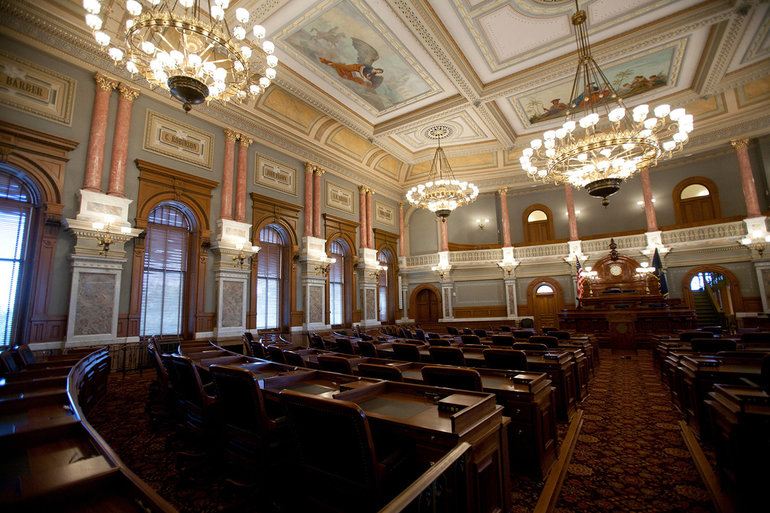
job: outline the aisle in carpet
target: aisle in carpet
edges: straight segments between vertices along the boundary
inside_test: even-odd
[[[642,350],[631,356],[616,354],[604,349],[596,378],[591,384],[589,397],[581,404],[584,414],[584,423],[555,509],[556,513],[579,512],[677,512],[702,513],[716,511],[687,449],[678,424],[681,416],[671,403],[670,397],[653,365],[650,350]]]

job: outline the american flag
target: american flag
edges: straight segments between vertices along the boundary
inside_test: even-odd
[[[583,290],[585,278],[584,273],[583,275],[581,265],[577,255],[576,254],[577,286],[577,298],[582,300],[583,294]]]

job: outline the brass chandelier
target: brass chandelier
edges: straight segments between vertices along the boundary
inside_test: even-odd
[[[638,105],[629,111],[613,86],[592,57],[586,26],[586,12],[580,9],[576,0],[576,11],[571,18],[575,29],[579,61],[566,114],[566,119],[561,128],[547,131],[539,138],[532,140],[529,147],[523,150],[520,162],[523,168],[533,180],[554,183],[568,183],[577,188],[584,187],[591,196],[602,197],[602,204],[607,207],[607,198],[618,191],[623,181],[638,171],[655,165],[660,158],[669,158],[675,152],[681,150],[693,128],[693,117],[680,108],[672,110],[669,105],[660,105],[651,110],[647,104]]]
[[[429,128],[425,133],[426,137],[438,140],[438,145],[431,164],[428,181],[411,188],[406,194],[406,198],[412,205],[429,210],[437,215],[444,222],[449,215],[458,207],[473,202],[478,195],[478,189],[474,184],[457,180],[454,176],[446,155],[440,145],[441,138],[451,134],[452,130],[448,125],[438,125]]]
[[[125,4],[127,19],[125,28],[116,30],[115,41],[104,29],[105,23],[100,15],[103,0],[82,0],[86,13],[86,24],[93,30],[94,38],[116,64],[124,61],[126,69],[132,74],[139,74],[149,82],[167,90],[189,111],[193,106],[208,100],[230,101],[235,100],[243,101],[264,91],[276,75],[277,58],[274,54],[274,43],[265,39],[265,28],[255,24],[247,30],[250,14],[245,8],[235,9],[235,19],[230,18],[231,28],[224,14],[231,0],[127,0]],[[247,32],[252,32],[254,41],[247,37]]]

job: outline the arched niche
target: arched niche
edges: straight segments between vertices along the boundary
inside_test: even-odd
[[[740,283],[737,277],[727,268],[721,266],[710,264],[693,267],[685,274],[682,280],[682,286],[683,298],[686,304],[689,309],[695,309],[695,305],[694,296],[690,286],[693,277],[702,272],[709,272],[721,274],[728,281],[730,288],[730,296],[734,310],[737,312],[743,311],[743,297],[740,290]]]

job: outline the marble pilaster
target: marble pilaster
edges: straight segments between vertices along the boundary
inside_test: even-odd
[[[318,168],[314,168],[313,185],[313,236],[316,238],[322,238],[321,205],[321,178],[324,171]]]
[[[367,217],[366,187],[362,185],[359,185],[359,233],[360,231],[359,241],[360,247],[364,248],[368,247],[368,230],[367,223],[368,215]]]
[[[220,218],[226,220],[233,220],[232,211],[233,177],[233,169],[235,157],[235,143],[238,137],[237,133],[225,128],[225,150],[223,166],[222,182],[221,205]]]
[[[748,150],[749,139],[732,140],[731,143],[736,152],[741,180],[746,206],[748,218],[755,218],[761,216],[761,212],[758,199],[754,177]]]
[[[236,183],[235,206],[235,220],[244,224],[246,217],[247,181],[247,171],[248,147],[253,141],[244,135],[240,135],[239,140],[239,144],[237,170]]]
[[[511,247],[510,226],[510,222],[508,210],[507,195],[508,188],[501,188],[498,192],[500,197],[501,215],[501,227],[503,234],[503,247]]]
[[[114,134],[112,156],[109,181],[108,194],[112,196],[125,197],[124,193],[125,185],[131,114],[134,101],[139,96],[139,91],[121,83],[118,87],[119,94],[117,114]]]
[[[96,192],[101,192],[101,186],[107,125],[108,121],[109,102],[112,91],[117,87],[117,82],[108,78],[96,72],[95,77],[96,90],[86,159],[86,166],[83,189]]]
[[[307,162],[306,161],[305,166],[304,209],[304,222],[303,237],[313,237],[313,165]]]
[[[404,206],[402,202],[398,202],[398,223],[399,230],[398,253],[398,257],[405,257],[406,255],[405,229],[404,214]]]
[[[506,296],[506,316],[511,319],[518,317],[518,310],[516,284],[516,277],[505,277],[504,279]]]

